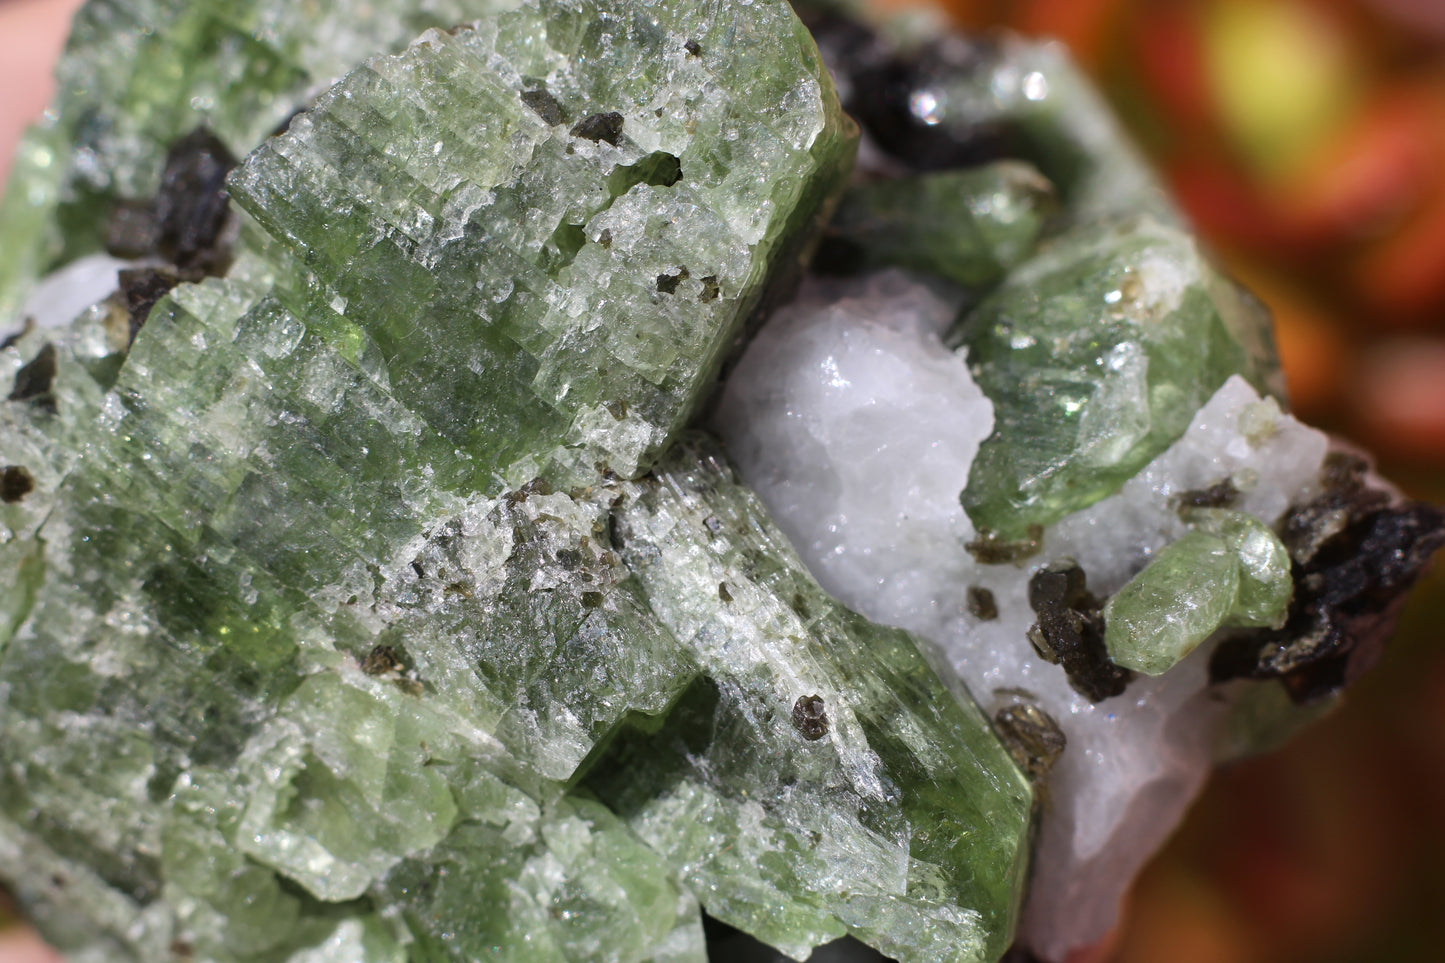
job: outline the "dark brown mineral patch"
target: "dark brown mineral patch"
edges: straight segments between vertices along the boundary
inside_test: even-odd
[[[7,504],[12,504],[20,501],[35,488],[35,480],[30,471],[23,466],[11,465],[0,470],[0,500]]]
[[[992,591],[984,587],[978,586],[969,586],[966,591],[966,606],[971,615],[982,621],[990,621],[998,618],[998,610],[996,600]]]
[[[624,117],[619,112],[593,113],[579,121],[570,131],[570,135],[597,142],[605,142],[616,147],[620,140],[624,123]]]
[[[994,716],[995,727],[1004,745],[1017,765],[1030,780],[1036,781],[1046,776],[1066,747],[1066,738],[1056,721],[1041,709],[1029,703],[1019,703],[1001,708]]]
[[[1445,513],[1435,506],[1414,502],[1394,502],[1388,493],[1367,486],[1367,464],[1353,455],[1334,455],[1321,471],[1322,494],[1290,510],[1280,526],[1281,538],[1291,554],[1294,595],[1286,623],[1281,629],[1261,629],[1237,633],[1217,647],[1210,664],[1211,677],[1216,683],[1236,678],[1279,678],[1295,701],[1308,702],[1327,696],[1367,669],[1378,657],[1390,614],[1445,541]]]
[[[46,342],[31,361],[19,369],[16,373],[12,389],[7,400],[28,402],[36,407],[53,414],[58,411],[53,391],[58,369],[58,353],[53,343]]]
[[[820,695],[801,696],[795,703],[792,710],[792,721],[795,727],[807,740],[814,741],[820,739],[828,732],[830,723],[827,715],[824,700]]]
[[[1072,688],[1095,703],[1122,693],[1134,674],[1109,661],[1104,642],[1104,625],[1101,602],[1087,591],[1085,572],[1071,559],[1062,559],[1036,571],[1030,579],[1028,591],[1029,602],[1038,617],[1027,636],[1040,657],[1063,668]]]
[[[132,343],[156,304],[181,282],[181,278],[173,272],[160,269],[142,268],[119,271],[120,296],[128,318],[128,344]]]

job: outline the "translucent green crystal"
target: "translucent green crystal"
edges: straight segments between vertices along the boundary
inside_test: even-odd
[[[192,3],[181,0],[93,0],[78,11],[58,72],[56,102],[21,144],[0,211],[0,318],[13,314],[30,283],[48,269],[102,249],[108,222],[117,201],[148,199],[158,186],[167,151],[174,142],[201,125],[212,131],[239,157],[250,151],[312,96],[367,57],[404,45],[428,27],[448,27],[512,4],[504,0],[382,0],[378,2],[295,3],[288,0],[245,0],[229,3]]]
[[[696,439],[672,452],[652,480],[631,487],[617,519],[622,554],[635,569],[663,623],[694,648],[702,675],[661,723],[620,736],[586,783],[700,894],[709,913],[803,959],[813,946],[848,932],[900,960],[994,960],[1008,944],[1024,878],[1030,790],[977,707],[945,690],[907,633],[870,624],[829,598],[806,572],[753,493],[739,484],[715,447]]]
[[[492,824],[478,820],[462,826],[423,859],[409,860],[387,879],[386,894],[402,909],[417,941],[412,960],[496,959],[524,962],[540,959],[615,961],[640,961],[664,952],[667,959],[703,963],[706,959],[696,901],[680,890],[662,858],[642,844],[609,809],[594,800],[579,796],[565,799],[529,823]]]
[[[0,846],[5,873],[48,936],[81,957],[145,961],[179,953],[218,961],[703,960],[698,896],[725,919],[798,952],[850,931],[903,958],[987,959],[1009,942],[1027,858],[1030,791],[976,708],[943,687],[910,637],[842,611],[806,575],[754,500],[709,460],[702,493],[619,479],[643,471],[696,409],[751,313],[800,269],[850,165],[853,138],[808,36],[783,2],[650,6],[542,0],[445,33],[429,32],[403,54],[370,60],[251,156],[235,177],[238,240],[230,277],[175,287],[134,332],[103,303],[61,333],[25,336],[2,354],[18,396],[4,405],[0,453],[34,488],[4,507],[0,607]],[[97,82],[69,82],[49,129],[53,163],[27,166],[2,230],[42,255],[6,261],[11,293],[44,263],[94,249],[115,201],[152,192],[166,145],[202,119],[240,153],[262,137],[332,65],[310,43],[349,63],[418,26],[410,9],[312,11],[252,4],[230,10],[98,1],[85,14],[66,69]],[[718,721],[767,710],[772,719],[708,736],[719,783],[694,766],[687,784],[718,814],[710,829],[642,814],[674,797],[659,773],[682,764],[671,745],[620,770],[647,740],[692,726],[700,692],[715,691]],[[977,231],[1000,265],[1036,230],[1026,213]],[[751,634],[742,651],[718,633],[728,625]],[[695,612],[679,590],[709,579]]]
[[[1185,519],[1197,529],[1221,537],[1234,553],[1239,564],[1239,583],[1238,594],[1227,624],[1246,627],[1280,627],[1286,618],[1294,587],[1288,550],[1275,532],[1254,516],[1241,512],[1216,509],[1197,509],[1186,514]]]
[[[1190,236],[1145,214],[1134,221],[1079,226],[1047,242],[978,307],[962,317],[950,336],[966,355],[976,381],[995,405],[995,427],[972,466],[962,501],[976,527],[1007,539],[1024,539],[1031,524],[1047,525],[1110,494],[1183,433],[1193,414],[1231,374],[1244,374],[1260,391],[1278,387],[1266,308],[1208,265]]]
[[[643,469],[690,417],[772,274],[794,270],[851,161],[853,136],[809,37],[784,3],[758,3],[715,23],[706,3],[668,4],[637,19],[626,3],[563,4],[542,0],[465,30],[430,33],[400,56],[374,59],[326,94],[284,134],[264,144],[231,179],[234,198],[332,290],[339,310],[381,350],[395,396],[446,438],[503,476],[518,462],[570,445],[587,473],[601,466],[629,476]],[[604,59],[576,55],[578,47],[608,51]]]
[[[1185,517],[1197,527],[1160,551],[1145,569],[1109,599],[1105,607],[1105,642],[1112,662],[1151,675],[1161,674],[1182,659],[1217,629],[1224,626],[1280,626],[1286,616],[1293,590],[1288,551],[1275,533],[1252,515],[1227,510],[1195,510]]]
[[[829,229],[832,240],[848,245],[853,267],[899,266],[929,272],[974,289],[991,286],[1030,254],[1047,218],[1057,206],[1050,183],[1028,164],[1007,161],[976,168],[869,182],[851,188],[844,197]]]
[[[1145,569],[1110,598],[1105,607],[1105,642],[1111,660],[1120,666],[1153,675],[1163,673],[1187,655],[1224,622],[1235,604],[1240,582],[1238,560],[1224,539],[1199,531],[1186,534],[1160,551]]]

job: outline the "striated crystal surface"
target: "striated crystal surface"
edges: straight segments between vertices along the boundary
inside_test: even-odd
[[[229,183],[236,200],[334,292],[346,317],[376,345],[391,373],[390,390],[438,431],[499,475],[561,443],[577,448],[584,475],[599,465],[630,477],[644,468],[687,421],[772,275],[792,274],[851,162],[853,127],[842,115],[812,43],[785,3],[755,4],[741,20],[712,20],[710,3],[682,3],[636,11],[624,3],[564,4],[548,0],[506,12],[473,28],[427,34],[401,55],[368,61],[249,158]]]
[[[92,0],[78,11],[58,70],[56,101],[21,144],[0,210],[0,317],[16,309],[30,284],[43,273],[83,255],[100,252],[131,212],[149,216],[142,203],[157,193],[171,145],[200,127],[209,130],[236,156],[244,156],[313,97],[367,57],[405,45],[428,27],[448,27],[514,4],[506,0],[384,0],[380,2],[296,3],[279,0],[192,3],[181,0]]]
[[[1282,408],[1264,310],[1210,266],[1098,99],[1055,47],[897,27],[885,36],[849,18],[853,3],[802,4],[823,52],[783,0],[494,0],[190,4],[168,0],[93,0],[77,21],[56,105],[28,140],[0,220],[0,421],[0,879],[74,962],[457,963],[474,959],[698,963],[754,936],[799,959],[845,934],[901,961],[997,961],[1010,947],[1057,961],[1108,931],[1127,881],[1178,819],[1214,759],[1258,749],[1303,723],[1373,660],[1401,596],[1445,537],[1441,513],[1402,501]],[[702,909],[742,934],[704,934]]]
[[[973,377],[996,407],[994,433],[984,442],[962,497],[974,525],[1008,540],[1022,537],[1030,524],[1049,524],[1110,494],[1182,433],[1192,415],[1231,374],[1243,374],[1261,391],[1271,387],[1276,376],[1266,308],[1207,265],[1193,240],[1178,229],[1145,215],[1103,228],[1093,223],[1050,240],[979,307],[963,316],[948,338],[966,351]]]
[[[756,496],[738,482],[716,448],[696,439],[678,446],[651,479],[630,488],[616,519],[621,552],[637,572],[661,620],[697,654],[700,676],[661,725],[621,735],[587,782],[703,898],[709,913],[801,959],[813,946],[849,932],[899,960],[980,960],[997,958],[1011,938],[1009,921],[1024,881],[1031,792],[973,701],[956,697],[940,683],[907,633],[874,625],[837,604],[808,575]]]

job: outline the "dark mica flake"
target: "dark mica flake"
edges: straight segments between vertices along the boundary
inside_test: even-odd
[[[685,42],[684,47],[685,51],[690,55],[696,57],[701,56],[702,52],[702,47],[696,40],[690,39]]]
[[[995,45],[986,40],[950,34],[911,50],[903,50],[860,21],[837,13],[825,4],[804,4],[799,9],[836,81],[844,110],[857,119],[884,151],[914,170],[939,170],[970,166],[1019,155],[1019,133],[1005,120],[978,116],[978,110],[966,111],[951,105],[945,91],[994,70],[1000,55]],[[915,106],[932,93],[939,106],[929,114],[921,115]]]
[[[992,591],[986,588],[978,586],[969,586],[966,591],[966,602],[967,608],[971,615],[983,621],[991,621],[998,617],[998,610],[995,597]]]
[[[994,725],[1004,745],[1017,765],[1031,781],[1037,781],[1046,776],[1066,748],[1066,737],[1054,719],[1036,705],[1022,703],[1003,707],[994,715]]]
[[[1028,638],[1040,657],[1063,668],[1071,687],[1094,703],[1122,694],[1134,674],[1110,662],[1104,642],[1104,624],[1101,601],[1087,591],[1085,572],[1074,562],[1064,558],[1033,573],[1028,586],[1029,603],[1039,618],[1028,631]]]
[[[395,648],[389,645],[382,644],[376,646],[365,656],[360,661],[360,667],[365,674],[375,677],[388,675],[401,672],[404,667],[403,662]]]
[[[596,142],[604,141],[616,147],[620,140],[625,119],[619,112],[611,112],[591,114],[580,121],[570,130],[571,136],[578,137]]]
[[[20,501],[36,487],[33,475],[24,466],[12,465],[0,469],[0,500],[7,504],[12,504]]]
[[[966,550],[981,564],[1003,564],[1020,562],[1036,555],[1042,547],[1043,527],[1037,524],[1032,524],[1027,527],[1025,539],[1015,541],[1006,541],[989,531],[980,531],[975,539],[965,545]]]
[[[58,411],[53,393],[54,382],[58,372],[58,353],[53,343],[46,342],[31,361],[17,371],[8,400],[29,402],[36,407],[53,414]]]
[[[823,698],[815,694],[801,697],[795,703],[792,710],[792,722],[796,729],[809,741],[815,741],[822,738],[828,731],[830,725]]]
[[[128,319],[128,344],[133,343],[155,305],[181,282],[181,278],[173,272],[157,269],[142,268],[119,271],[120,294]]]
[[[105,231],[105,247],[108,253],[115,257],[126,259],[142,258],[155,254],[160,242],[160,231],[153,210],[153,203],[149,201],[123,200],[116,203],[109,216]]]
[[[1176,497],[1176,503],[1180,513],[1193,509],[1216,509],[1232,507],[1242,494],[1229,477],[1204,489],[1190,490],[1179,493]]]
[[[680,282],[688,278],[690,274],[685,267],[680,267],[673,273],[659,275],[656,279],[656,287],[660,294],[675,294]]]
[[[174,144],[168,153],[160,187],[152,209],[159,236],[157,247],[160,253],[181,269],[218,273],[227,257],[218,245],[229,220],[229,195],[225,189],[225,180],[237,161],[223,143],[206,128],[200,127]]]
[[[525,105],[541,118],[544,122],[551,126],[559,126],[565,122],[565,116],[559,103],[544,87],[521,92],[521,99]],[[574,129],[573,134],[577,133]]]
[[[0,342],[0,351],[13,347],[25,336],[31,332],[35,326],[35,322],[33,317],[26,317],[20,330],[14,332],[4,337]]]
[[[1210,662],[1211,680],[1221,682],[1236,678],[1281,679],[1294,701],[1304,703],[1328,696],[1367,669],[1378,657],[1384,619],[1425,569],[1436,551],[1445,545],[1445,514],[1438,507],[1412,502],[1392,504],[1390,495],[1366,485],[1367,464],[1352,455],[1336,455],[1328,459],[1321,472],[1322,495],[1289,511],[1281,525],[1281,538],[1291,554],[1294,593],[1286,623],[1281,629],[1260,629],[1236,633],[1218,646]]]

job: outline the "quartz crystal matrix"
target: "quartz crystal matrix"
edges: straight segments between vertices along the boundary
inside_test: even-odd
[[[1400,500],[1282,407],[1264,310],[1211,267],[1087,86],[1054,48],[867,27],[836,10],[773,0],[491,0],[203,4],[158,0],[93,0],[78,16],[53,109],[27,138],[0,211],[0,315],[17,330],[0,352],[0,877],[71,960],[284,963],[707,960],[701,911],[796,958],[845,934],[901,961],[996,961],[1015,940],[1050,960],[1101,935],[1131,874],[1175,822],[1215,756],[1257,748],[1300,722],[1372,661],[1398,599],[1440,541],[1440,514]]]

